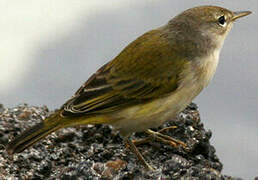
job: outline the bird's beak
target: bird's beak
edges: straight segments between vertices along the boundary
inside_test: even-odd
[[[251,11],[240,11],[232,13],[234,14],[232,20],[234,21],[239,18],[246,16],[252,13]]]

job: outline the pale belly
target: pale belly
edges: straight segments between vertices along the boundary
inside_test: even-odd
[[[113,115],[113,118],[118,119],[115,121],[111,124],[124,136],[129,135],[134,132],[143,131],[149,128],[160,126],[160,125],[169,120],[173,120],[179,112],[180,112],[192,101],[194,97],[198,95],[200,91],[199,87],[196,87],[196,85],[191,85],[193,86],[188,86],[178,90],[166,97],[157,99],[151,102],[144,104],[139,105],[135,107],[131,107]]]

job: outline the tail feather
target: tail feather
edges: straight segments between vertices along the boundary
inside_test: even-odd
[[[31,146],[37,142],[51,133],[65,127],[72,126],[87,124],[109,124],[113,121],[112,120],[106,116],[105,117],[99,116],[92,116],[84,117],[86,116],[76,117],[64,117],[60,116],[60,111],[57,111],[57,112],[47,118],[42,122],[26,130],[18,136],[13,139],[15,140],[13,140],[7,144],[6,149],[7,153],[11,155],[15,153],[17,153],[21,152],[30,146]]]
[[[12,154],[21,152],[30,146],[37,142],[41,139],[45,137],[49,134],[61,128],[62,128],[61,124],[59,123],[61,118],[59,115],[59,113],[55,113],[42,122],[28,129],[21,134],[13,140],[11,142],[10,141],[6,147],[8,154],[12,155]]]

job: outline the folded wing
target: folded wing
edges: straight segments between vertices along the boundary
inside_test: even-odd
[[[164,38],[165,34],[163,34],[158,30],[153,30],[141,36],[130,44],[113,60],[101,68],[76,92],[74,96],[63,105],[63,116],[78,116],[90,114],[95,114],[108,113],[139,103],[145,103],[153,99],[167,95],[177,89],[180,81],[180,69],[187,64],[187,60],[180,59],[178,62],[177,48],[175,48]]]

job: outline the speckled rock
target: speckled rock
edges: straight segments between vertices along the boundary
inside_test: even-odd
[[[197,107],[193,102],[178,116],[176,120],[168,122],[161,127],[153,130],[157,131],[169,126],[177,126],[161,132],[186,143],[188,148],[171,146],[152,139],[146,143],[137,146],[140,151],[146,159],[156,170],[152,172],[145,170],[140,164],[132,153],[124,146],[123,141],[119,134],[109,126],[105,125],[89,125],[72,128],[67,128],[51,134],[46,138],[23,152],[12,156],[8,156],[5,150],[5,146],[8,142],[8,140],[19,134],[27,128],[42,120],[51,113],[46,106],[36,107],[23,104],[13,108],[5,108],[0,104],[0,179],[92,179],[96,180],[101,179],[160,179],[164,180],[175,179],[185,179],[198,180],[213,179],[232,180],[237,178],[221,175],[222,165],[215,153],[215,148],[210,144],[209,140],[212,135],[211,130],[205,130],[201,122]],[[149,137],[144,133],[135,133],[131,139],[139,139]]]

